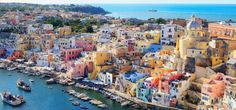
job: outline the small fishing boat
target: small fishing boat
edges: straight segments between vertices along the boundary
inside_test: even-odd
[[[86,96],[82,98],[81,99],[81,100],[86,101],[90,100],[91,99],[87,96]]]
[[[89,109],[85,106],[82,105],[78,106],[82,109]]]
[[[55,84],[56,82],[53,78],[49,78],[51,79],[46,80],[46,83],[49,84]]]
[[[16,84],[18,88],[19,88],[25,91],[30,92],[31,92],[31,90],[30,86],[23,81],[24,80],[19,79]]]
[[[107,108],[107,105],[103,104],[97,105],[99,108]]]
[[[16,70],[16,67],[8,67],[7,69],[8,71],[12,71]]]
[[[80,104],[80,102],[78,101],[74,101],[71,103],[75,106],[79,106]]]
[[[33,79],[29,79],[29,82],[33,83],[35,81]]]
[[[25,103],[25,101],[23,97],[19,96],[12,95],[10,92],[4,92],[0,94],[3,102],[12,106],[18,106],[24,103]]]
[[[75,99],[73,98],[69,98],[69,101],[73,101]]]
[[[131,102],[129,101],[124,101],[126,102],[122,102],[121,105],[122,106],[126,106]]]
[[[103,104],[101,101],[94,99],[89,101],[90,103],[95,105],[99,105]]]

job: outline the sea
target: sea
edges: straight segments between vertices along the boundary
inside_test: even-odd
[[[80,93],[84,93],[90,97],[93,98],[100,100],[108,106],[108,110],[135,110],[129,107],[123,107],[118,103],[109,99],[105,98],[101,93],[96,92],[92,90],[86,90],[77,88],[70,86],[63,86],[58,84],[52,85],[47,85],[45,81],[47,79],[40,79],[40,77],[36,76],[29,76],[22,73],[19,73],[15,71],[0,70],[0,92],[7,91],[5,90],[9,91],[13,94],[20,95],[24,97],[26,101],[26,103],[18,107],[13,107],[4,103],[3,103],[0,98],[0,110],[81,110],[81,109],[78,105],[78,107],[72,105],[72,103],[68,100],[73,97],[69,95],[68,94],[63,92],[62,90],[69,89],[74,89]],[[32,90],[31,92],[27,92],[23,91],[16,87],[16,82],[19,78],[24,80],[26,83],[30,84]],[[82,101],[78,99],[76,100],[80,101],[81,105],[88,107],[88,110],[99,110],[101,109],[93,105],[88,102],[86,102]],[[29,83],[29,79],[33,79],[34,81],[33,83]]]
[[[236,21],[236,4],[94,4],[92,5],[101,7],[107,11],[111,12],[112,13],[107,15],[110,16],[124,18],[136,18],[146,20],[144,19],[155,18],[163,18],[167,19],[178,18],[188,19],[193,15],[194,15],[201,18],[206,19],[210,21],[227,21],[231,19],[232,20]],[[157,10],[157,12],[152,12],[148,10]]]

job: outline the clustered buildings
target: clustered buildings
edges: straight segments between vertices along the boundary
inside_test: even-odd
[[[82,16],[81,13],[62,12],[53,10],[39,13],[35,12],[28,14],[17,12],[9,12],[3,15],[0,19],[0,30],[11,28],[18,28],[25,34],[7,33],[1,33],[0,42],[0,57],[13,61],[17,59],[25,59],[33,62],[38,66],[51,68],[57,71],[65,71],[62,74],[71,79],[75,79],[80,77],[98,81],[105,85],[109,88],[125,94],[130,97],[134,97],[145,102],[155,103],[167,106],[178,107],[185,107],[202,110],[236,110],[236,25],[232,23],[227,23],[223,22],[217,23],[206,23],[202,20],[193,16],[188,20],[175,20],[167,24],[152,24],[148,23],[138,26],[123,24],[124,20],[120,19],[113,19],[102,16],[94,15],[94,17],[106,19],[112,23],[100,26],[95,33],[73,33],[70,26],[54,28],[52,24],[43,24],[37,23],[45,16],[60,16],[65,19],[73,18],[74,15]],[[86,17],[82,19],[88,19],[92,17]]]

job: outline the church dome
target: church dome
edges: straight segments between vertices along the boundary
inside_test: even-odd
[[[202,27],[196,20],[195,16],[192,16],[190,21],[187,25],[187,29],[189,30],[196,29],[201,29]]]

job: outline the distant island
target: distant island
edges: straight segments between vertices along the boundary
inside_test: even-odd
[[[38,8],[40,7],[46,9],[55,9],[60,10],[62,9],[66,11],[79,12],[91,14],[101,14],[103,15],[111,13],[107,11],[106,11],[102,8],[101,7],[97,7],[89,5],[77,5],[73,4],[69,5],[43,5],[35,4],[19,3],[0,3],[0,12],[3,13],[6,11],[14,11],[18,10],[21,11],[28,10],[32,10],[37,7]]]
[[[152,10],[154,9],[150,10],[147,11],[151,12],[157,12],[157,10]]]

